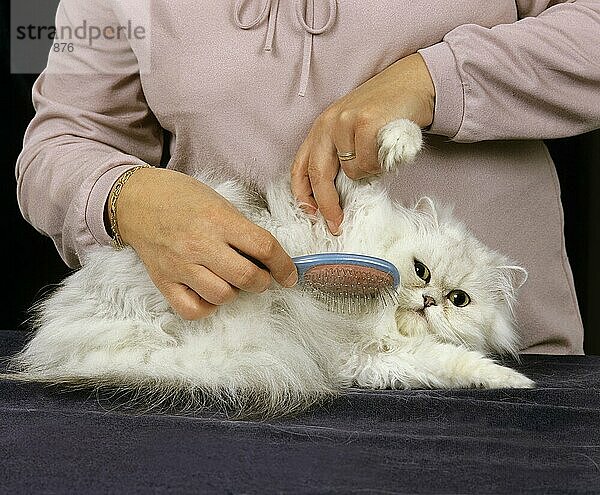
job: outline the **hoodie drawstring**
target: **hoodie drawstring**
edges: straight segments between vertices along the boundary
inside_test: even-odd
[[[324,25],[319,28],[314,28],[314,0],[293,0],[295,4],[296,19],[305,32],[303,46],[303,53],[302,68],[298,96],[305,96],[306,90],[308,85],[312,54],[312,45],[314,35],[319,35],[329,30],[336,20],[337,14],[337,0],[329,0],[329,8],[328,17]],[[274,35],[277,19],[278,9],[280,0],[265,0],[261,11],[257,17],[249,22],[245,23],[241,21],[241,11],[247,0],[237,0],[235,8],[234,22],[241,29],[251,29],[261,24],[268,16],[267,34],[264,49],[266,51],[271,51],[273,43]]]

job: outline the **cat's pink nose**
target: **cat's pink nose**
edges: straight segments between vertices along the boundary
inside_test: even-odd
[[[428,295],[423,294],[424,305],[424,309],[425,308],[436,305],[436,302],[434,298]]]

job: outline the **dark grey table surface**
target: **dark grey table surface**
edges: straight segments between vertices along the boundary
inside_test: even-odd
[[[327,405],[294,418],[265,422],[233,421],[210,413],[185,416],[125,413],[113,410],[86,393],[57,393],[38,385],[0,381],[0,494],[33,493],[249,493],[447,494],[526,493],[600,493],[600,356],[561,356],[527,355],[515,366],[540,384],[533,390],[375,391],[355,390]],[[0,331],[0,356],[9,356],[23,345],[23,332]]]

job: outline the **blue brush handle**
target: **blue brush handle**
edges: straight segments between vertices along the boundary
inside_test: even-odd
[[[317,266],[333,264],[352,265],[356,265],[376,269],[390,275],[393,279],[394,289],[397,288],[400,282],[400,277],[397,267],[388,261],[383,259],[365,255],[349,253],[320,253],[318,254],[312,254],[293,257],[292,260],[297,267],[299,279],[302,279],[304,275],[309,269]]]

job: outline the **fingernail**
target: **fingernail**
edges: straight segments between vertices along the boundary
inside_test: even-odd
[[[283,285],[284,285],[284,287],[290,288],[296,285],[298,281],[298,275],[296,270],[294,270],[286,280]]]
[[[332,221],[327,220],[327,224],[331,233],[336,236],[340,234],[340,227],[338,226]]]
[[[315,215],[318,210],[313,206],[307,203],[301,202],[302,203],[298,203],[299,207],[303,210],[303,212],[309,215]]]

